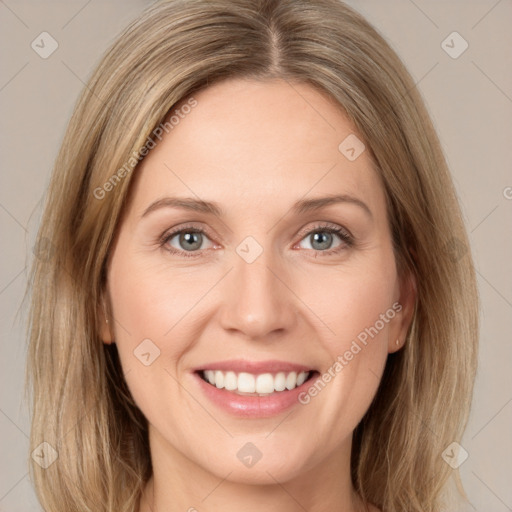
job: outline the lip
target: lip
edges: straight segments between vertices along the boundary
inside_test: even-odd
[[[295,406],[300,406],[298,398],[299,394],[309,388],[318,375],[318,371],[304,365],[280,361],[262,361],[232,360],[206,364],[193,370],[193,376],[201,393],[218,408],[231,415],[243,418],[266,418],[275,416]],[[204,380],[201,375],[202,370],[214,370],[244,372],[255,374],[267,373],[308,371],[312,374],[304,383],[294,389],[274,393],[267,396],[260,396],[240,395],[224,389],[220,389]]]
[[[256,361],[239,359],[235,360],[228,360],[215,362],[206,364],[193,369],[194,372],[198,372],[202,370],[211,370],[232,371],[237,373],[244,372],[255,374],[286,372],[291,372],[295,371],[298,373],[305,371],[313,371],[313,368],[299,364],[283,361],[276,360]]]

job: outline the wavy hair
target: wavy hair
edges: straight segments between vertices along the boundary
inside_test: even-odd
[[[468,417],[476,366],[478,335],[478,299],[474,268],[462,214],[441,146],[423,101],[409,73],[386,41],[362,16],[338,0],[166,0],[153,4],[125,29],[102,58],[77,102],[53,169],[37,243],[46,248],[33,263],[30,281],[29,351],[27,365],[27,386],[31,391],[31,450],[45,442],[47,460],[59,457],[45,469],[31,459],[31,474],[41,505],[50,512],[136,512],[143,487],[152,473],[146,420],[134,403],[125,382],[115,347],[101,343],[99,306],[105,289],[107,259],[141,151],[154,129],[164,122],[178,104],[213,83],[236,77],[262,81],[277,79],[308,84],[335,99],[362,136],[384,185],[395,253],[400,275],[415,275],[417,296],[414,315],[403,350],[389,355],[381,384],[372,404],[354,433],[351,467],[353,485],[360,495],[386,512],[437,512],[443,508],[443,492],[452,472],[462,494],[459,475],[442,460],[441,453],[450,443],[461,439]],[[108,183],[109,194],[97,192]]]

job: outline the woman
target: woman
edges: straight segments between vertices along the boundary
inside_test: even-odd
[[[442,510],[445,485],[453,474],[462,492],[457,472],[442,458],[443,451],[461,437],[467,418],[475,371],[478,319],[475,277],[466,234],[450,175],[429,116],[409,74],[385,41],[361,16],[337,0],[192,0],[155,3],[124,31],[102,60],[78,102],[57,159],[38,240],[52,247],[51,258],[36,260],[33,269],[29,373],[33,390],[32,469],[37,494],[45,510],[154,512],[182,510],[435,511]]]

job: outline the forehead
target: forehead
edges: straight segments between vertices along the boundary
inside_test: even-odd
[[[166,194],[196,196],[245,209],[270,206],[269,202],[278,197],[284,201],[329,194],[345,193],[356,195],[377,211],[385,206],[384,192],[368,151],[363,151],[355,160],[347,158],[345,141],[362,145],[355,149],[360,152],[363,142],[339,105],[330,97],[307,84],[291,83],[282,80],[265,82],[235,79],[216,84],[194,94],[194,108],[183,108],[189,99],[182,100],[172,111],[173,127],[149,153],[136,171],[134,197],[140,211],[146,203]]]

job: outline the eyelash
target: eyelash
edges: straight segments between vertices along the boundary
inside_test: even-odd
[[[325,232],[338,235],[343,244],[333,249],[329,249],[322,251],[315,251],[312,249],[316,254],[315,259],[319,253],[322,257],[338,253],[345,249],[354,246],[354,239],[346,229],[334,225],[326,224],[320,224],[315,226],[304,234],[300,239],[301,241],[314,233],[321,232]],[[166,244],[177,235],[184,233],[199,233],[205,235],[209,238],[208,233],[201,229],[194,226],[185,226],[173,231],[164,233],[160,239],[159,243],[162,248],[170,253],[192,258],[202,257],[204,251],[183,251],[168,247]]]

